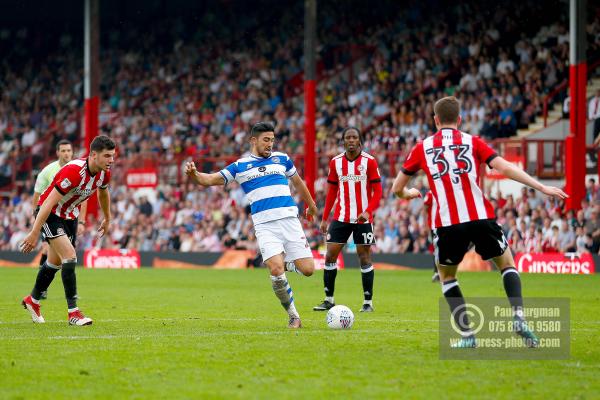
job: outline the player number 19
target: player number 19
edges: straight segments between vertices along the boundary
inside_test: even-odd
[[[367,233],[362,233],[363,237],[363,241],[366,243],[373,243],[374,238],[374,234],[371,232]]]

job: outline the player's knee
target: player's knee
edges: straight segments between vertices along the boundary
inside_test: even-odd
[[[326,252],[325,261],[327,263],[333,263],[337,262],[338,255],[339,254],[329,250]]]
[[[337,257],[329,256],[326,255],[325,260],[325,262],[330,264],[332,263],[336,263],[337,261]]]
[[[297,268],[302,274],[303,275],[308,277],[309,276],[313,275],[315,267],[313,258],[305,258],[303,259],[297,260],[294,262]]]
[[[76,256],[68,258],[67,258],[62,261],[62,268],[65,269],[74,269],[77,264],[77,260]]]
[[[314,265],[314,261],[311,260],[310,263],[308,263],[307,267],[302,271],[305,276],[310,276],[314,274],[315,267]]]
[[[440,281],[442,284],[447,281],[456,279],[456,273],[454,272],[444,271],[443,269],[439,268],[438,267],[438,272],[440,277]]]
[[[284,266],[282,265],[268,265],[268,267],[272,276],[278,276],[282,275],[285,271]]]

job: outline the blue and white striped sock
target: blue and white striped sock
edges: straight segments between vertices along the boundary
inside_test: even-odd
[[[299,315],[297,311],[294,303],[293,292],[291,287],[286,277],[285,273],[278,276],[271,276],[273,290],[276,296],[279,300],[283,307],[288,313],[290,317],[299,318]]]

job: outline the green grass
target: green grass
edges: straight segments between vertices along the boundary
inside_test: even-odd
[[[358,398],[529,398],[596,398],[600,392],[598,373],[600,369],[600,276],[523,275],[523,285],[526,296],[571,297],[572,336],[570,360],[551,361],[439,361],[437,329],[439,286],[430,282],[430,272],[377,271],[375,280],[375,313],[366,315],[356,312],[362,303],[359,270],[340,271],[336,287],[336,303],[350,306],[356,313],[355,327],[348,331],[332,331],[325,326],[325,314],[310,311],[322,298],[322,271],[309,278],[290,276],[304,328],[298,331],[287,330],[287,317],[272,292],[267,271],[163,270],[143,269],[138,271],[78,270],[80,308],[95,320],[91,327],[68,327],[61,282],[58,276],[42,308],[47,324],[33,325],[27,312],[19,306],[20,299],[31,289],[35,276],[35,269],[0,269],[0,399],[117,398]],[[466,296],[504,296],[498,273],[463,273],[460,284]]]

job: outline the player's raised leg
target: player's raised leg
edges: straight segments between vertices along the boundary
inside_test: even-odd
[[[77,286],[75,269],[77,264],[77,259],[75,250],[73,245],[66,235],[63,235],[50,240],[50,247],[57,253],[61,260],[61,275],[68,308],[68,316],[69,324],[78,326],[91,325],[93,321],[91,318],[85,316],[79,309],[77,305]]]
[[[313,275],[315,267],[314,264],[314,259],[311,257],[303,257],[305,258],[300,258],[293,261],[293,263],[295,266],[298,273],[304,276],[309,276]]]

